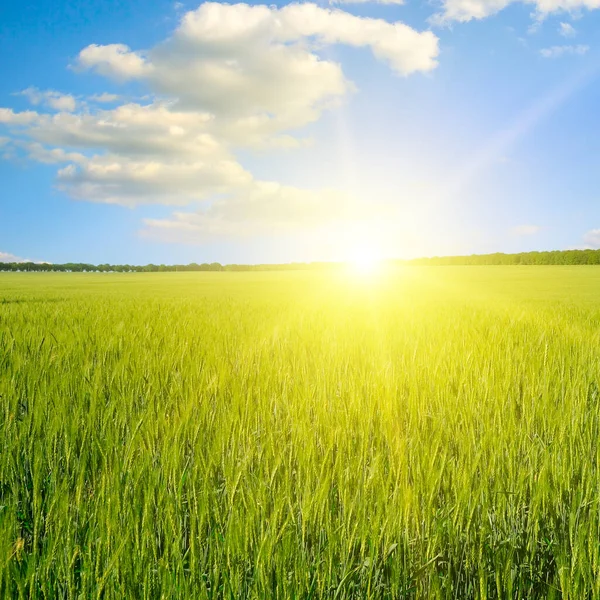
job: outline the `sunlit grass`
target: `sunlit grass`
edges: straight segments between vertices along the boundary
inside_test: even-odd
[[[600,272],[592,267],[447,267],[386,271],[370,286],[344,273],[68,274],[0,274],[0,598],[591,598],[600,596],[599,446],[600,430]]]

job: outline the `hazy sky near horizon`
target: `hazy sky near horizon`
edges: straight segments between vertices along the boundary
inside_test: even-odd
[[[21,259],[102,263],[276,262],[344,259],[366,253],[399,257],[600,246],[600,0],[470,0],[249,4],[77,0],[67,3],[33,0],[0,7],[0,260]]]

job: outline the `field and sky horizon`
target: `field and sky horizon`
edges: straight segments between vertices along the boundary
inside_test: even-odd
[[[177,0],[27,0],[0,4],[0,600],[600,600],[600,0],[326,0],[260,3]]]

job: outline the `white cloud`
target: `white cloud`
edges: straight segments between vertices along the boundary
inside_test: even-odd
[[[15,125],[27,125],[33,123],[38,117],[38,113],[34,111],[27,111],[15,113],[12,109],[4,108],[0,108],[0,124]]]
[[[547,48],[540,50],[541,57],[552,59],[561,57],[567,55],[574,56],[572,55],[577,55],[581,56],[586,54],[589,50],[589,46],[585,45],[569,46],[571,45],[564,45],[560,46],[555,46]]]
[[[157,103],[149,105],[127,104],[113,109],[81,114],[35,114],[26,133],[30,141],[15,139],[15,144],[26,151],[29,158],[46,163],[74,163],[58,171],[58,187],[78,199],[127,205],[152,204],[182,205],[207,198],[211,195],[236,191],[252,182],[252,176],[237,161],[231,150],[230,131],[207,113],[174,111],[165,105]],[[21,122],[20,113],[11,113],[11,121]],[[68,151],[64,148],[80,149],[86,153]],[[243,128],[237,135],[249,132]]]
[[[88,100],[99,103],[112,103],[117,102],[120,98],[120,96],[116,94],[111,94],[104,92],[106,93],[97,94],[90,96]]]
[[[340,10],[325,10],[312,3],[288,5],[279,10],[279,14],[288,25],[290,30],[290,39],[295,40],[294,30],[306,38],[314,37],[327,44],[344,44],[357,47],[369,47],[377,58],[386,62],[399,74],[404,75],[419,71],[426,72],[437,67],[438,39],[431,31],[419,32],[400,22],[390,23],[383,20],[354,16]]]
[[[15,263],[32,262],[28,259],[22,258],[10,253],[4,252],[0,252],[0,263]]]
[[[511,228],[511,233],[516,236],[529,236],[537,234],[542,229],[541,226],[533,225],[519,225]]]
[[[584,234],[583,240],[585,245],[590,248],[596,249],[600,248],[600,229],[592,229]]]
[[[290,4],[279,9],[262,5],[251,6],[244,4],[229,5],[209,2],[184,15],[178,28],[170,38],[147,52],[136,52],[121,44],[106,46],[90,45],[80,53],[77,66],[114,78],[143,80],[154,93],[174,100],[171,110],[211,114],[215,121],[211,129],[239,145],[295,145],[293,138],[279,135],[317,120],[323,111],[336,106],[340,100],[356,87],[345,78],[340,64],[320,57],[319,53],[325,45],[341,44],[370,48],[375,57],[388,63],[395,72],[402,75],[434,69],[437,64],[438,38],[429,31],[419,32],[399,22],[389,23],[383,20],[357,17],[342,11],[321,8],[313,4]]]
[[[558,30],[559,34],[564,37],[569,38],[575,37],[577,35],[577,31],[571,24],[564,22],[560,22]]]
[[[496,14],[511,4],[521,3],[533,7],[535,12],[533,16],[537,19],[542,19],[551,14],[564,12],[573,13],[581,9],[594,10],[600,8],[600,0],[442,0],[442,10],[431,18],[432,23],[438,25],[444,25],[453,21],[464,22],[483,19]]]
[[[35,106],[40,105],[59,111],[74,112],[78,104],[72,95],[66,94],[52,90],[41,91],[34,87],[30,87],[19,93],[28,98],[29,102]]]
[[[29,158],[38,162],[49,164],[54,164],[71,162],[78,163],[83,163],[87,160],[85,156],[79,153],[73,152],[67,152],[61,148],[47,148],[38,143],[27,143],[19,142],[16,144],[25,149],[28,153]]]
[[[186,243],[204,243],[216,237],[254,236],[261,234],[301,231],[325,224],[359,221],[386,213],[386,206],[361,202],[355,197],[334,189],[314,190],[304,190],[274,182],[254,181],[239,192],[219,199],[203,210],[192,212],[175,212],[170,219],[145,219],[141,234],[145,237],[167,242]]]
[[[307,190],[256,179],[236,158],[236,151],[245,147],[292,147],[304,142],[294,131],[318,119],[325,110],[332,109],[357,88],[345,76],[341,65],[326,56],[325,47],[340,44],[366,49],[400,76],[429,71],[437,67],[438,39],[431,31],[419,32],[402,23],[354,16],[338,9],[332,10],[309,3],[275,7],[206,3],[184,15],[172,36],[149,50],[139,51],[120,44],[86,46],[78,55],[75,71],[87,70],[119,81],[136,80],[153,94],[147,103],[125,102],[108,109],[97,104],[121,101],[116,95],[105,93],[89,97],[90,104],[69,105],[65,99],[59,112],[0,110],[0,122],[7,126],[18,151],[39,162],[60,164],[56,186],[75,199],[124,205],[155,204],[195,207],[187,212],[179,212],[169,219],[146,221],[144,233],[153,238],[201,239],[206,235],[239,235],[258,230],[309,228],[336,218],[351,219],[380,209],[334,190]],[[34,104],[56,108],[57,94],[30,88],[25,92]]]
[[[101,75],[119,80],[141,78],[148,75],[152,71],[152,67],[146,61],[141,54],[134,52],[127,46],[123,44],[98,45],[92,44],[82,50],[79,54],[76,67],[83,69],[94,69]]]
[[[144,156],[167,159],[187,157],[194,158],[217,153],[222,146],[210,135],[208,127],[212,118],[209,114],[190,112],[176,112],[161,104],[142,105],[138,104],[125,104],[113,109],[77,114],[39,115],[27,132],[28,136],[43,144],[120,154],[128,158]]]
[[[125,79],[145,79],[155,92],[177,98],[179,105],[187,110],[208,110],[216,114],[244,116],[275,112],[285,127],[302,125],[316,119],[322,109],[351,89],[338,63],[320,58],[316,52],[321,45],[341,44],[370,48],[376,57],[389,63],[396,72],[404,75],[419,71],[429,71],[437,66],[438,38],[429,31],[419,32],[404,24],[353,16],[340,10],[323,9],[312,3],[287,5],[279,9],[262,5],[207,3],[185,15],[173,36],[143,55],[119,44],[106,46],[90,45],[79,54],[78,65],[104,75]]]
[[[141,204],[183,205],[206,199],[212,195],[230,193],[252,183],[252,175],[233,159],[210,159],[191,162],[141,160],[129,159],[117,155],[95,156],[78,166],[71,164],[59,170],[57,181],[58,187],[76,199],[133,206]]]
[[[513,0],[442,0],[442,10],[431,17],[432,24],[439,25],[444,25],[452,21],[467,22],[475,19],[479,20],[495,14],[509,5]]]

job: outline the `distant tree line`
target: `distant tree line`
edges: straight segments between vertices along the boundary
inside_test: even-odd
[[[537,251],[511,254],[499,253],[463,256],[448,256],[413,259],[404,263],[418,266],[471,265],[600,265],[600,250],[584,249],[586,250],[542,251]]]
[[[25,271],[44,272],[194,272],[198,271],[219,272],[298,270],[337,269],[344,263],[324,262],[250,265],[244,264],[233,264],[223,265],[217,262],[211,263],[192,263],[185,265],[133,265],[125,264],[121,265],[76,263],[59,264],[27,262],[0,262],[0,271],[21,272]],[[406,260],[391,260],[386,262],[393,265],[424,266],[481,265],[600,265],[600,250],[578,250],[530,252],[511,254],[499,253],[463,256],[448,256],[421,258]]]
[[[68,263],[62,264],[27,262],[0,262],[0,271],[25,272],[104,272],[108,273],[117,272],[129,273],[134,272],[194,272],[198,271],[219,272],[295,270],[320,269],[336,267],[336,263],[300,263],[278,264],[263,264],[251,265],[235,264],[223,265],[217,262],[200,264],[192,263],[185,265],[167,265],[163,264],[133,265],[126,264],[118,265],[103,264],[97,265],[85,263]]]

